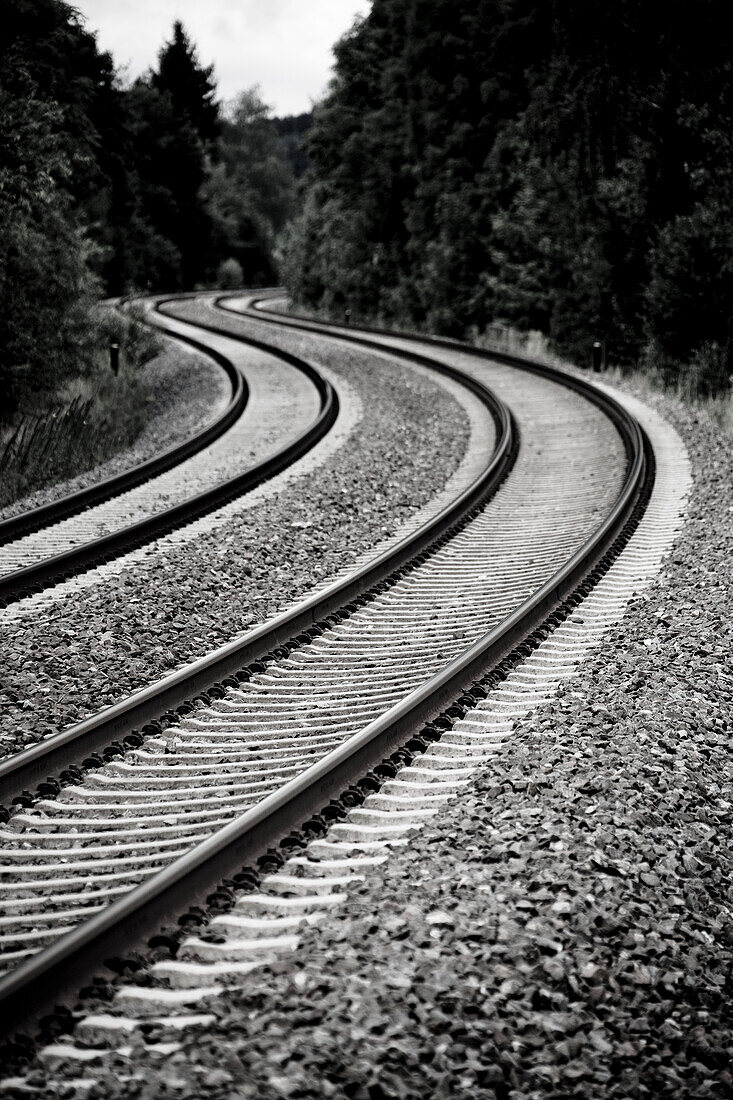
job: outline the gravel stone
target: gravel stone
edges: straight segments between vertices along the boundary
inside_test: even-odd
[[[37,613],[0,615],[4,636],[0,746],[4,753],[14,752],[107,705],[219,645],[279,611],[315,585],[319,585],[389,534],[436,495],[457,467],[469,440],[465,409],[434,379],[399,362],[327,344],[310,336],[284,332],[277,340],[297,354],[324,364],[355,388],[365,411],[348,442],[312,476],[294,478],[280,495],[266,499],[197,540],[146,558],[143,564],[85,588],[74,590]],[[256,334],[272,343],[277,341],[269,326],[255,325]]]
[[[223,412],[231,397],[231,386],[221,367],[211,359],[161,335],[165,345],[164,350],[141,369],[146,388],[147,416],[143,430],[131,446],[111,456],[104,462],[67,480],[42,488],[0,509],[1,520],[51,502],[125,471],[190,438]]]
[[[349,899],[322,928],[304,931],[297,961],[254,971],[246,989],[229,992],[209,1006],[218,1022],[191,1034],[170,1058],[135,1051],[136,1081],[121,1084],[111,1073],[89,1097],[204,1097],[213,1100],[337,1097],[375,1098],[478,1097],[518,1100],[554,1098],[719,1097],[731,1096],[733,922],[731,918],[733,651],[733,595],[729,583],[733,528],[733,458],[729,441],[707,419],[671,400],[642,395],[675,425],[689,449],[695,481],[685,526],[657,581],[630,605],[622,622],[558,695],[517,727],[514,736],[458,800],[350,893]]]

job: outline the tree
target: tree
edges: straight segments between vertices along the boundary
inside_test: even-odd
[[[276,277],[273,255],[276,237],[284,225],[292,208],[293,196],[292,176],[269,118],[269,110],[261,100],[257,87],[243,92],[228,106],[221,123],[221,132],[214,159],[210,164],[201,195],[211,224],[211,253],[217,258],[230,256],[240,262],[245,283],[267,282]]]
[[[657,352],[681,366],[705,346],[711,364],[728,355],[733,327],[728,278],[731,263],[729,139],[733,117],[733,66],[729,22],[716,0],[700,0],[691,19],[689,2],[676,0],[653,10],[635,0],[444,0],[374,0],[370,13],[337,45],[335,77],[309,131],[303,209],[287,233],[283,266],[293,298],[313,307],[340,310],[347,298],[354,315],[459,334],[499,319],[519,327],[541,327],[559,350],[584,360],[592,339],[603,338],[616,362],[629,363]]]
[[[118,189],[120,217],[115,242],[115,289],[189,289],[205,280],[211,265],[211,224],[201,192],[219,126],[219,112],[214,97],[213,67],[202,68],[180,21],[174,22],[172,40],[159,51],[158,67],[125,91],[121,108],[120,140],[126,152],[126,171]]]
[[[288,165],[295,180],[300,179],[309,166],[309,160],[303,145],[303,139],[311,128],[313,111],[293,116],[276,117],[271,120],[271,126],[277,136],[281,155]]]
[[[200,67],[195,49],[189,40],[181,22],[176,19],[173,29],[173,39],[160,50],[158,58],[158,69],[151,72],[150,83],[161,95],[170,97],[171,104],[176,117],[189,123],[205,145],[210,145],[217,136],[219,127],[219,109],[215,99],[216,85],[212,78],[214,66]]]
[[[0,47],[0,301],[0,419],[10,419],[19,407],[27,407],[50,395],[69,375],[81,373],[90,366],[94,333],[88,312],[100,289],[88,265],[93,250],[77,214],[73,191],[80,189],[79,174],[94,145],[95,132],[84,109],[91,95],[85,80],[63,79],[61,68],[76,45],[85,60],[95,55],[71,8],[55,0],[7,0],[7,32]],[[34,33],[37,19],[44,32],[43,40]]]

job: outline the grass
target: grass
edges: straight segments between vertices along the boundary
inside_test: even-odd
[[[705,364],[694,360],[689,366],[688,372],[671,381],[661,371],[649,366],[631,368],[607,367],[601,374],[610,382],[627,381],[642,392],[673,396],[688,406],[708,416],[724,433],[733,439],[733,378],[729,382],[727,390],[714,396],[700,395],[700,373]],[[527,356],[554,366],[568,367],[573,365],[553,351],[546,336],[539,331],[521,332],[507,325],[493,324],[480,331],[474,327],[468,334],[468,342],[480,348]],[[316,312],[304,306],[297,306],[298,312],[315,320],[327,319],[336,324],[344,325],[343,315],[326,311]]]
[[[601,375],[611,383],[625,381],[629,383],[642,393],[672,396],[684,404],[709,417],[726,435],[733,438],[733,384],[729,384],[727,390],[714,396],[700,394],[696,366],[693,362],[689,374],[681,374],[673,381],[667,380],[662,372],[651,367],[641,366],[631,368],[607,367]],[[523,333],[504,325],[492,325],[480,333],[475,329],[470,335],[470,342],[479,347],[489,350],[505,351],[510,354],[525,355],[555,366],[568,366],[572,365],[552,351],[546,337],[538,331]]]
[[[146,389],[139,367],[157,352],[159,345],[154,336],[135,319],[129,320],[106,310],[98,315],[99,347],[92,370],[81,376],[67,381],[39,411],[24,411],[0,435],[0,508],[40,489],[85,472],[134,442],[144,426],[146,417]],[[110,368],[108,345],[112,342],[120,343],[120,369],[116,376]]]
[[[548,339],[539,331],[532,331],[524,333],[503,324],[493,324],[480,331],[474,327],[469,333],[467,342],[485,350],[493,350],[533,358],[552,366],[569,366],[568,362],[555,354],[551,349]]]
[[[660,394],[674,397],[684,404],[707,416],[729,437],[733,439],[733,388],[729,388],[728,392],[714,396],[698,396],[683,379],[671,383],[666,381],[655,372],[641,368],[623,369],[611,366],[605,373],[609,381],[626,381],[641,393]]]

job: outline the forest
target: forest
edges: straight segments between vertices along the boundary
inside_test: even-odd
[[[255,87],[244,90],[233,103],[219,104],[212,67],[202,66],[183,26],[177,21],[148,74],[126,85],[119,79],[110,53],[102,52],[72,7],[61,0],[4,0],[0,65],[0,423],[51,400],[69,378],[95,374],[100,343],[109,336],[109,318],[101,317],[95,303],[106,297],[141,291],[173,291],[209,285],[242,286],[275,280],[274,241],[293,211],[295,178],[305,168],[298,138],[307,127],[311,116],[272,120]]]
[[[546,334],[555,350],[585,365],[593,339],[605,342],[612,363],[640,364],[673,385],[683,374],[691,391],[703,395],[726,390],[733,365],[733,44],[727,8],[715,0],[669,0],[663,5],[621,0],[374,0],[370,15],[338,44],[336,75],[326,100],[318,106],[307,143],[311,161],[299,213],[287,229],[283,275],[295,300],[313,309],[351,317],[470,338],[497,323]]]
[[[586,364],[591,341],[603,340],[614,364],[640,364],[672,384],[683,377],[699,396],[726,391],[733,366],[733,48],[724,6],[713,0],[671,0],[659,6],[629,0],[379,0],[335,47],[336,65],[329,91],[312,115],[273,120],[257,89],[244,90],[233,103],[219,104],[213,68],[202,65],[184,27],[176,23],[148,74],[126,85],[71,6],[61,0],[4,0],[0,62],[0,422],[52,397],[65,378],[91,370],[101,337],[95,302],[122,293],[285,282],[295,303],[322,313],[476,339],[492,324],[543,333],[557,352]]]

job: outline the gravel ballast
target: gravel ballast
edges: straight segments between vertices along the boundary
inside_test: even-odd
[[[729,441],[707,421],[672,401],[643,395],[677,427],[689,450],[695,478],[685,526],[658,579],[609,634],[607,643],[554,698],[524,723],[463,795],[360,886],[326,926],[304,933],[297,961],[255,971],[245,988],[210,1003],[218,1023],[192,1036],[171,1059],[136,1048],[133,1062],[145,1081],[121,1086],[111,1074],[89,1096],[246,1098],[349,1097],[357,1099],[442,1097],[552,1098],[721,1097],[731,1095],[733,923],[731,919],[731,724],[733,720],[733,597],[729,582],[733,520],[733,460]]]
[[[104,462],[74,477],[38,490],[0,509],[0,520],[49,503],[123,472],[192,437],[222,412],[231,399],[231,385],[222,368],[212,359],[168,338],[162,337],[165,349],[141,369],[147,400],[146,423],[141,433],[131,446],[111,456]]]
[[[279,341],[301,356],[322,362],[356,389],[364,414],[346,444],[312,475],[293,479],[278,497],[268,497],[209,534],[160,554],[151,554],[143,563],[42,606],[41,612],[24,614],[21,603],[4,615],[2,750],[8,754],[102,707],[212,649],[269,616],[344,567],[390,533],[436,495],[459,464],[468,440],[468,422],[464,409],[433,376],[391,360],[330,345],[309,336],[285,333]],[[268,326],[267,340],[275,342]]]

